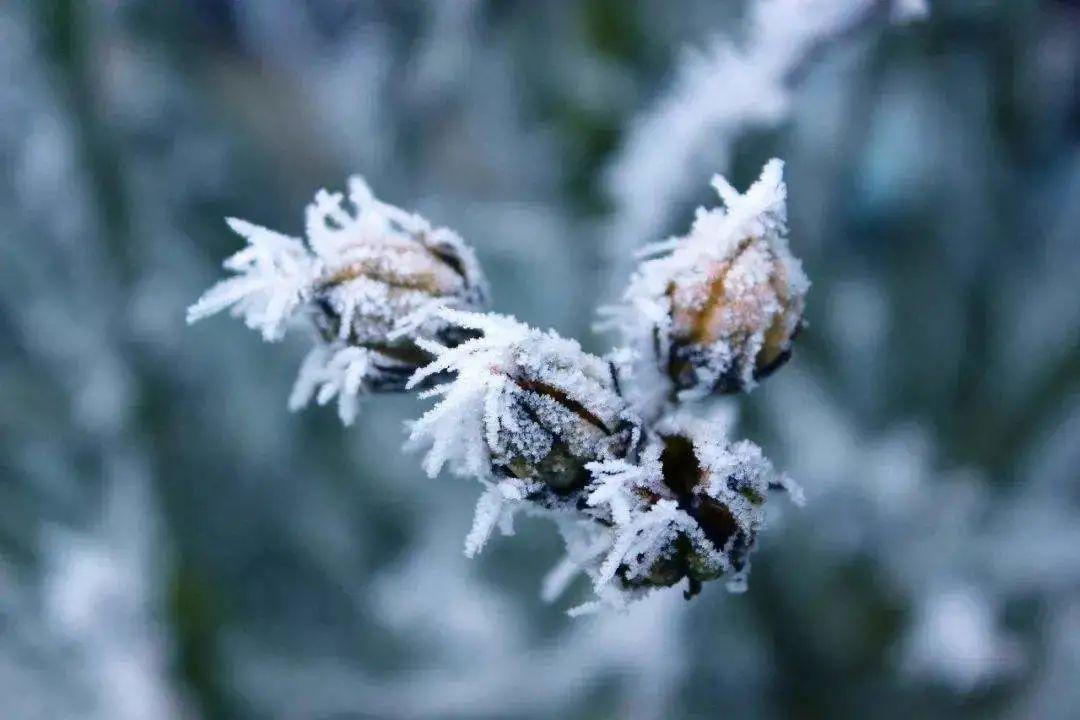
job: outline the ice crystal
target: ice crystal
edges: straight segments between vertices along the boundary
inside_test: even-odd
[[[524,508],[528,497],[538,489],[538,483],[531,483],[515,478],[508,478],[495,483],[490,483],[477,502],[473,525],[465,541],[465,554],[469,557],[475,556],[483,547],[497,526],[505,536],[513,534],[513,519],[516,512]]]
[[[266,341],[279,340],[302,306],[310,299],[316,281],[322,272],[322,264],[300,240],[231,217],[226,221],[232,230],[246,239],[249,245],[224,261],[223,267],[236,275],[216,284],[188,309],[187,319],[190,324],[231,307],[234,315],[242,318],[250,328],[259,330]]]
[[[376,369],[377,363],[394,361],[370,349],[338,343],[316,345],[309,353],[302,363],[288,403],[289,409],[295,411],[305,406],[314,398],[319,405],[325,405],[337,396],[339,416],[344,425],[350,425],[355,420],[359,407],[359,396],[366,390],[371,379],[380,376]]]
[[[630,524],[632,515],[644,507],[643,493],[662,493],[663,473],[660,461],[661,446],[657,443],[651,443],[643,452],[638,464],[619,458],[589,463],[587,467],[594,479],[587,497],[587,504],[591,507],[607,507],[613,522],[617,525]]]
[[[604,529],[601,535],[563,532],[568,546],[568,558],[558,572],[565,576],[573,567],[590,575],[598,595],[610,601],[614,593],[636,595],[647,588],[668,586],[688,577],[692,594],[696,585],[730,571],[745,573],[747,556],[763,520],[761,507],[769,490],[788,490],[791,481],[777,475],[758,447],[747,441],[729,442],[725,424],[678,413],[659,422],[634,463],[622,458],[589,464],[592,475],[586,502]]]

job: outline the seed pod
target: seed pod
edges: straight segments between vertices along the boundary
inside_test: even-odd
[[[447,462],[462,472],[488,478],[508,477],[543,483],[534,500],[544,506],[578,501],[574,494],[584,488],[589,478],[586,463],[624,455],[634,435],[635,424],[612,381],[607,363],[583,351],[576,342],[533,329],[507,317],[448,311],[440,316],[463,329],[481,334],[453,348],[439,348],[426,343],[422,346],[438,354],[438,359],[412,376],[410,386],[424,381],[433,374],[454,373],[454,380],[428,392],[443,398],[413,426],[412,438],[431,443],[424,465],[432,476]]]
[[[485,302],[485,282],[472,250],[451,230],[433,227],[423,218],[377,200],[360,177],[352,177],[349,182],[352,211],[346,211],[342,194],[320,191],[306,210],[306,242],[232,218],[228,225],[249,243],[223,265],[235,274],[211,288],[188,311],[190,323],[230,307],[267,340],[278,340],[289,327],[306,324],[315,329],[319,341],[304,363],[289,405],[295,409],[314,398],[323,403],[337,395],[342,419],[349,423],[356,414],[356,396],[368,392],[403,391],[410,375],[434,357],[417,343],[425,339],[453,345],[468,336],[437,318],[435,311],[442,308],[479,309]]]
[[[809,284],[798,260],[791,255],[786,238],[786,190],[782,180],[782,162],[775,160],[767,164],[760,179],[744,194],[738,193],[719,175],[712,181],[727,209],[699,209],[690,234],[655,245],[650,251],[661,255],[642,262],[625,295],[625,305],[612,311],[613,323],[640,357],[652,358],[673,386],[672,398],[684,398],[750,389],[756,381],[772,373],[790,357],[793,342],[800,328]]]
[[[736,392],[769,375],[790,358],[792,344],[801,327],[805,301],[801,269],[785,249],[760,237],[749,237],[739,243],[730,257],[707,261],[703,277],[676,275],[669,286],[670,314],[668,373],[678,390],[702,388],[721,393]]]
[[[584,487],[589,477],[584,465],[600,457],[622,453],[629,442],[631,426],[623,419],[606,412],[596,403],[586,403],[568,394],[565,389],[540,379],[523,374],[509,380],[520,389],[506,397],[506,415],[498,419],[495,441],[487,446],[495,474],[529,480],[539,480],[558,493],[564,494]]]
[[[322,261],[323,271],[312,289],[311,317],[324,341],[368,349],[381,356],[380,373],[373,376],[370,389],[380,391],[402,391],[409,376],[419,367],[430,362],[432,356],[418,346],[417,339],[426,338],[454,345],[465,337],[435,317],[434,311],[440,308],[477,309],[485,303],[485,284],[473,253],[456,234],[446,228],[434,228],[422,218],[376,200],[360,178],[350,180],[350,200],[357,209],[355,217],[342,210],[342,196],[321,191],[307,210],[307,233],[310,246]]]
[[[716,578],[728,571],[737,574],[745,570],[762,519],[761,511],[772,470],[771,465],[762,456],[757,446],[745,441],[721,448],[709,443],[699,452],[691,435],[679,434],[662,435],[663,449],[661,456],[665,484],[674,494],[681,508],[695,520],[708,544],[704,547],[699,538],[688,536],[680,539],[669,562],[693,581],[698,583]],[[707,462],[709,452],[716,455],[711,466]]]
[[[702,583],[725,575],[736,584],[748,569],[748,560],[763,518],[762,509],[768,489],[787,487],[787,480],[775,479],[772,467],[755,445],[746,441],[727,444],[721,426],[671,417],[660,424],[659,432],[651,437],[638,465],[618,461],[589,466],[597,478],[589,498],[590,506],[607,506],[614,536],[610,552],[594,579],[598,587],[615,580],[625,590],[672,586],[687,577],[690,595],[696,594]]]

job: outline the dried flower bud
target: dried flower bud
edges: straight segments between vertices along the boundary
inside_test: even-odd
[[[376,200],[362,180],[354,177],[350,182],[350,200],[357,210],[355,216],[343,211],[341,194],[320,192],[307,210],[306,230],[310,247],[323,260],[323,272],[312,289],[314,321],[324,339],[372,349],[414,370],[432,357],[416,345],[416,338],[437,338],[444,342],[455,337],[451,329],[433,315],[438,308],[478,309],[484,304],[484,281],[473,253],[456,234],[446,228],[433,228],[425,219]],[[404,389],[405,375],[391,389]]]
[[[709,544],[704,547],[692,537],[681,538],[675,544],[675,552],[658,562],[665,576],[684,575],[697,582],[713,579],[729,570],[737,574],[745,570],[761,519],[760,509],[765,499],[771,467],[754,444],[744,441],[722,449],[719,454],[724,458],[719,467],[706,465],[691,437],[685,434],[662,435],[663,449],[661,456],[665,484],[674,494],[681,508],[694,519]],[[658,569],[654,567],[650,578],[655,581]]]
[[[587,503],[601,512],[597,518],[610,524],[613,535],[610,550],[593,579],[599,593],[609,583],[630,591],[674,585],[687,577],[689,584],[688,596],[696,593],[703,582],[727,575],[730,587],[738,587],[748,568],[748,559],[763,519],[762,510],[769,489],[787,489],[791,481],[777,476],[757,446],[747,441],[727,443],[723,426],[671,416],[662,422],[636,463],[616,460],[589,465],[595,479]]]
[[[248,246],[227,260],[223,266],[236,274],[212,287],[187,312],[192,322],[230,307],[268,340],[278,340],[289,326],[305,323],[314,327],[321,341],[304,363],[289,406],[300,407],[313,397],[324,403],[336,395],[343,420],[348,422],[356,415],[356,396],[362,392],[401,391],[414,370],[433,359],[416,341],[436,339],[449,345],[465,339],[461,333],[436,317],[440,308],[478,309],[485,303],[485,284],[472,250],[451,230],[433,227],[423,218],[377,200],[360,177],[349,179],[351,213],[344,208],[342,194],[320,191],[306,210],[306,242],[238,220],[229,220],[230,227],[248,240]]]
[[[786,242],[786,190],[782,180],[782,164],[777,159],[767,164],[760,179],[744,194],[738,193],[719,175],[712,181],[727,209],[699,210],[689,235],[656,245],[653,250],[669,254],[643,262],[626,294],[626,304],[615,323],[639,353],[654,357],[679,393],[695,395],[733,392],[752,387],[755,381],[770,374],[789,358],[793,341],[801,327],[808,282],[798,260],[791,255]]]
[[[653,246],[654,259],[643,262],[613,319],[628,342],[603,359],[587,353],[574,341],[528,327],[507,316],[472,312],[485,302],[484,282],[473,254],[456,234],[375,199],[361,178],[350,179],[350,212],[339,194],[320,192],[307,210],[305,241],[236,220],[228,222],[249,244],[224,263],[233,276],[215,285],[188,310],[189,322],[229,308],[269,340],[278,340],[290,325],[312,328],[318,342],[304,361],[288,405],[293,408],[336,400],[342,421],[352,422],[362,393],[418,389],[439,401],[412,425],[411,441],[428,445],[423,468],[433,477],[445,465],[484,484],[465,554],[478,553],[496,527],[510,534],[514,515],[520,509],[541,510],[557,521],[568,555],[544,585],[550,599],[581,570],[590,576],[599,600],[570,612],[624,604],[657,588],[688,581],[688,598],[707,581],[726,576],[730,590],[742,587],[769,489],[795,490],[748,441],[728,442],[724,424],[696,419],[674,402],[748,388],[782,364],[800,327],[808,281],[785,243],[785,193],[779,161],[770,161],[753,187],[741,195],[719,176],[712,181],[727,209],[699,210],[689,235]]]
[[[679,390],[705,387],[721,393],[738,391],[773,372],[790,357],[792,343],[802,324],[804,296],[791,281],[800,270],[790,262],[790,255],[783,257],[763,238],[745,238],[731,257],[710,262],[704,269],[705,280],[685,276],[673,278],[669,293],[671,304],[669,375]]]
[[[441,397],[440,402],[413,425],[412,439],[430,441],[431,447],[424,462],[427,472],[434,476],[447,461],[461,471],[486,478],[512,478],[541,484],[545,498],[535,497],[542,504],[559,502],[550,492],[563,497],[584,487],[589,478],[586,463],[621,455],[631,441],[633,425],[624,402],[614,389],[607,362],[582,351],[576,342],[533,329],[507,317],[449,311],[440,316],[463,329],[481,333],[451,349],[422,344],[437,355],[436,360],[415,374],[409,384],[414,385],[436,373],[454,372],[454,380],[427,392]]]

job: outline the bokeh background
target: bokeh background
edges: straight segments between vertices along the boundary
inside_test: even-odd
[[[314,718],[1078,718],[1080,701],[1080,5],[1062,0],[938,0],[877,0],[364,2],[348,0],[7,0],[0,5],[0,582],[0,718],[22,719]],[[183,311],[219,274],[218,261],[240,245],[221,220],[231,214],[297,235],[311,195],[361,171],[381,196],[458,230],[476,247],[492,281],[496,307],[605,351],[608,341],[589,332],[594,306],[619,292],[636,246],[685,229],[715,170],[744,187],[772,155],[787,159],[792,245],[813,279],[807,329],[789,366],[741,401],[741,429],[806,487],[807,506],[782,508],[763,537],[746,595],[711,587],[689,604],[670,591],[623,615],[571,620],[563,614],[588,588],[550,606],[538,599],[539,580],[560,554],[556,532],[542,520],[527,521],[472,562],[460,553],[479,487],[448,476],[428,481],[401,446],[404,421],[423,407],[411,398],[375,398],[347,431],[329,409],[288,415],[284,404],[305,340],[270,347],[227,317],[186,328]]]

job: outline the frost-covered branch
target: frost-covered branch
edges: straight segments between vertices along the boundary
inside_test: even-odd
[[[747,390],[786,361],[801,321],[808,281],[787,247],[782,162],[773,160],[747,192],[740,193],[718,175],[713,183],[725,207],[699,211],[688,235],[655,244],[628,286],[623,305],[608,311],[609,322],[625,342],[605,358],[585,352],[576,341],[536,329],[507,316],[479,311],[485,300],[481,271],[470,249],[453,233],[376,199],[358,177],[349,185],[354,214],[342,208],[342,196],[321,191],[308,209],[305,241],[235,220],[229,224],[250,243],[224,264],[235,275],[212,288],[188,312],[192,321],[229,307],[270,341],[297,325],[315,329],[316,344],[302,365],[289,408],[338,399],[340,419],[347,424],[355,417],[359,396],[365,392],[418,390],[436,404],[411,425],[410,443],[426,449],[422,467],[432,477],[446,467],[485,485],[464,548],[469,557],[481,550],[496,527],[510,535],[518,511],[553,517],[567,544],[567,557],[544,587],[551,598],[580,572],[589,576],[598,599],[574,612],[623,605],[655,589],[686,582],[687,598],[699,592],[703,583],[726,575],[731,590],[742,588],[768,492],[792,488],[751,441],[731,441],[726,423],[706,418],[696,403],[712,394]]]
[[[788,116],[792,102],[792,78],[798,75],[821,47],[873,17],[889,15],[897,22],[906,22],[927,13],[927,0],[755,0],[748,5],[745,36],[738,43],[727,37],[715,37],[705,49],[685,53],[666,92],[634,121],[619,154],[608,170],[606,185],[616,210],[606,238],[613,262],[619,263],[632,251],[665,230],[673,209],[711,169],[727,167],[737,139],[750,128],[775,126]]]

